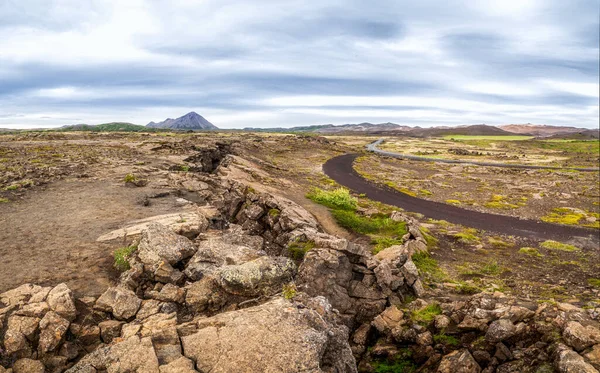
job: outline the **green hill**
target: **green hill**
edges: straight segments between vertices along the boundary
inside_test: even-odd
[[[123,122],[114,122],[110,123],[107,123],[95,125],[81,124],[74,125],[64,126],[59,129],[61,131],[81,131],[104,132],[156,132],[161,131],[161,129],[147,128],[149,127]]]

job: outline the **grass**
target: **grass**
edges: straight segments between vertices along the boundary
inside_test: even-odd
[[[474,135],[447,135],[442,137],[447,140],[454,140],[458,141],[465,140],[484,140],[507,141],[517,141],[528,140],[533,138],[532,136],[512,135],[480,135],[482,136]]]
[[[372,252],[374,255],[387,248],[396,245],[400,245],[404,242],[400,239],[398,239],[387,237],[374,237],[371,242],[372,246],[374,244]]]
[[[333,209],[351,211],[356,210],[358,201],[355,197],[351,196],[349,191],[344,188],[338,188],[331,191],[327,191],[319,188],[315,188],[305,196],[306,197],[320,204]]]
[[[492,260],[487,263],[481,268],[481,272],[484,274],[492,276],[496,276],[503,272],[503,268],[494,260]]]
[[[447,335],[442,332],[442,333],[434,335],[433,339],[436,344],[441,344],[453,347],[457,347],[460,345],[460,341],[455,337],[453,336]]]
[[[530,247],[523,247],[519,249],[519,253],[531,256],[537,257],[541,257],[543,256],[536,248]]]
[[[541,243],[540,247],[551,250],[555,250],[571,252],[581,250],[577,247],[572,245],[566,244],[551,240],[548,240]]]
[[[184,172],[188,172],[190,170],[190,166],[188,165],[179,165],[179,170]]]
[[[477,286],[473,284],[462,281],[459,281],[457,284],[456,291],[460,294],[466,294],[470,295],[478,293],[482,291],[482,289]]]
[[[7,203],[10,201],[6,198],[0,198],[0,203]]]
[[[308,251],[315,247],[315,243],[313,241],[309,241],[303,242],[295,241],[290,244],[287,248],[290,254],[290,257],[296,260],[302,260]]]
[[[484,275],[491,276],[496,276],[504,271],[503,267],[499,265],[497,261],[491,260],[484,264],[473,264],[467,263],[463,265],[459,266],[461,275],[472,276],[480,276]]]
[[[439,242],[437,238],[433,236],[428,228],[421,226],[419,229],[425,240],[429,249],[433,248],[438,246]]]
[[[403,348],[396,355],[385,360],[380,360],[374,361],[370,363],[373,369],[373,373],[412,373],[416,371],[417,367],[412,359],[412,351],[407,348]]]
[[[394,221],[386,215],[380,214],[373,215],[369,217],[358,215],[355,211],[339,210],[334,210],[332,213],[337,222],[343,227],[360,234],[376,234],[388,236],[397,236],[401,237],[407,233],[405,222]]]
[[[128,259],[131,255],[137,249],[137,245],[130,245],[132,246],[123,247],[118,249],[114,251],[113,255],[114,259],[113,267],[122,272],[126,271],[130,269],[130,265],[129,264]]]
[[[277,209],[273,208],[268,211],[268,215],[273,218],[277,218],[281,213],[281,211]]]
[[[412,312],[411,317],[412,319],[420,324],[425,325],[429,324],[434,320],[435,316],[440,315],[442,312],[440,305],[437,303],[432,303],[419,310]]]
[[[497,237],[488,237],[488,243],[496,248],[500,248],[500,249],[504,248],[508,248],[513,246],[513,244],[509,242],[503,241],[501,238]]]
[[[590,278],[587,280],[589,285],[597,288],[600,289],[600,278]]]
[[[487,202],[483,205],[488,208],[499,209],[515,209],[520,207],[519,205],[510,203],[506,200],[506,196],[498,195],[493,195],[490,201]]]
[[[447,278],[447,274],[440,268],[438,263],[429,253],[425,252],[419,252],[412,255],[412,260],[415,265],[419,271],[421,275],[425,276],[429,279],[435,282],[444,282]]]

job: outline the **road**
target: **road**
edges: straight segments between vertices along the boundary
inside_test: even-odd
[[[353,162],[361,154],[346,154],[329,159],[323,166],[323,170],[326,175],[340,184],[357,193],[365,194],[369,199],[405,209],[407,211],[420,213],[427,217],[438,220],[445,220],[453,223],[506,235],[512,235],[543,240],[551,239],[564,242],[575,237],[582,237],[589,238],[596,242],[600,242],[598,230],[572,226],[552,224],[533,220],[527,220],[509,216],[478,212],[442,203],[416,198],[387,187],[372,183],[360,176],[353,168]]]
[[[410,155],[386,151],[379,149],[377,146],[381,144],[385,139],[380,139],[366,146],[367,150],[378,154],[402,159],[406,159],[418,161],[437,162],[455,164],[469,164],[481,166],[486,166],[508,168],[535,169],[545,169],[558,170],[562,169],[567,170],[574,170],[586,172],[599,172],[600,169],[596,168],[576,168],[566,167],[544,166],[540,166],[520,164],[494,163],[495,162],[480,162],[468,160],[457,160],[432,158]]]

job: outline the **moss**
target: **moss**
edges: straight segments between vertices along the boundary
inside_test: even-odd
[[[399,353],[395,355],[384,360],[376,360],[370,363],[374,373],[412,373],[417,370],[417,366],[412,358],[412,351],[407,348],[399,349]]]
[[[291,258],[298,260],[302,260],[308,251],[315,247],[314,241],[308,241],[304,242],[296,241],[290,244],[287,248]]]
[[[411,317],[413,321],[420,323],[418,324],[427,325],[432,322],[436,315],[440,315],[442,312],[440,305],[437,303],[432,303],[419,310],[412,312]]]
[[[477,230],[472,228],[469,228],[465,229],[461,232],[454,234],[453,237],[462,243],[469,244],[479,243],[480,239],[477,235]]]
[[[510,203],[507,201],[507,197],[502,195],[492,195],[492,196],[491,200],[484,204],[485,207],[496,209],[515,209],[521,206],[518,206],[520,205]]]
[[[0,203],[7,203],[10,201],[6,198],[0,198]]]
[[[600,278],[590,278],[587,280],[589,285],[597,288],[600,289]]]
[[[571,252],[581,250],[577,247],[572,245],[566,244],[551,240],[548,240],[541,243],[540,247],[551,250],[555,250]]]
[[[281,212],[280,210],[273,208],[268,211],[268,215],[273,218],[276,218],[280,216]]]
[[[519,253],[528,255],[531,256],[540,257],[544,256],[535,248],[531,247],[523,247],[519,249]]]
[[[130,246],[124,247],[118,249],[114,251],[113,255],[114,259],[113,267],[122,272],[127,271],[130,267],[128,259],[133,253],[137,249],[137,245]]]
[[[184,172],[188,172],[190,169],[191,168],[187,165],[179,165],[179,170]]]
[[[295,285],[296,284],[291,283],[289,284],[284,284],[282,290],[282,295],[283,295],[285,299],[289,300],[293,299],[296,295],[297,293],[297,289]]]
[[[508,248],[513,246],[513,244],[502,240],[501,238],[497,237],[489,237],[488,239],[488,243],[497,248]]]
[[[600,217],[597,213],[590,212],[578,210],[574,210],[569,208],[555,208],[551,213],[545,216],[541,217],[541,220],[545,222],[561,224],[568,225],[578,225],[582,220],[582,218],[584,222],[587,217],[593,217],[597,219]],[[600,228],[600,220],[595,221],[590,223],[581,224],[583,225],[595,228]]]
[[[441,344],[446,345],[452,347],[457,347],[460,345],[460,341],[455,337],[453,336],[447,335],[442,332],[442,333],[434,335],[433,339],[436,344]]]
[[[424,196],[430,196],[434,194],[430,191],[426,189],[420,189],[419,191],[419,195],[420,194]]]

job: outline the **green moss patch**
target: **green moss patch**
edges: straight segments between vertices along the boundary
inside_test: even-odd
[[[551,240],[547,240],[540,244],[540,247],[550,250],[555,250],[571,252],[581,250],[577,247],[572,245],[566,244]]]

